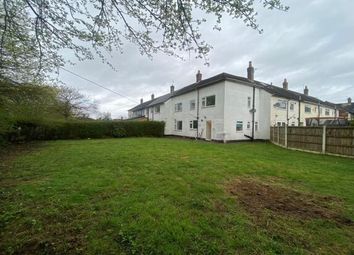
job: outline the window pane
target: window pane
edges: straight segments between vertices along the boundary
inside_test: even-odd
[[[305,108],[305,112],[307,113],[311,113],[311,107],[306,105]]]
[[[237,121],[236,124],[236,131],[242,131],[243,129],[243,122],[241,121]]]
[[[182,121],[177,121],[177,130],[182,130]]]
[[[194,110],[195,108],[195,100],[191,100],[190,103],[190,110]]]
[[[211,96],[208,96],[206,99],[206,106],[214,106],[215,104],[215,95]]]
[[[198,125],[198,121],[196,120],[194,120],[193,123],[193,129],[197,129]]]

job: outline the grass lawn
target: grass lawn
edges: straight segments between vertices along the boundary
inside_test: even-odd
[[[0,164],[0,254],[202,254],[354,254],[354,160],[350,159],[291,151],[266,143],[249,143],[219,144],[188,140],[161,138],[127,138],[118,139],[54,141],[41,143],[15,157],[5,157]]]

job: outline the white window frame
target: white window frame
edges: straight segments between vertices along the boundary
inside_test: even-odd
[[[191,112],[193,109],[194,111],[196,107],[196,103],[194,99],[192,100],[190,100],[190,108]]]
[[[196,130],[198,126],[198,121],[196,120],[191,120],[190,123],[190,129],[192,130]]]
[[[211,96],[207,96],[202,98],[202,107],[205,108],[211,107],[215,107],[216,103],[216,95],[209,95]],[[211,98],[209,97],[214,97],[214,104],[212,105],[207,105],[208,98]]]
[[[247,101],[248,108],[251,108],[251,97],[249,97],[248,96]]]
[[[182,109],[182,103],[180,102],[181,103],[176,103],[175,106],[175,112],[182,112],[183,107]]]
[[[325,116],[329,116],[330,115],[330,111],[327,107],[325,110]]]
[[[154,112],[156,113],[160,113],[160,105],[158,105],[154,107]],[[157,109],[158,109],[158,110],[157,111]]]
[[[255,131],[258,131],[259,125],[258,127],[258,122],[255,122]]]
[[[183,121],[181,120],[177,120],[176,123],[176,131],[177,131],[181,132],[183,129]],[[181,125],[181,129],[179,129],[179,122]]]
[[[251,126],[250,122],[248,120],[247,125],[247,130],[250,130]]]
[[[289,107],[291,111],[294,111],[295,107],[295,104],[294,103],[290,103],[290,107]]]
[[[243,132],[243,121],[236,121],[236,132]],[[241,129],[240,130],[238,125],[241,125]]]
[[[304,110],[305,113],[310,114],[312,113],[312,107],[308,105],[305,105]],[[306,109],[309,109],[309,111],[306,111]]]

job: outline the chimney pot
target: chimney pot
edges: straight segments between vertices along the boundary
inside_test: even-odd
[[[351,97],[348,97],[347,101],[348,99],[348,104],[351,104],[352,102],[352,101]]]
[[[143,98],[140,99],[140,104],[144,103],[143,102]]]
[[[196,81],[197,83],[201,81],[202,79],[202,73],[201,75],[200,71],[199,69],[196,75]]]
[[[171,85],[170,88],[170,93],[172,94],[174,91],[174,85]]]
[[[309,90],[307,86],[305,86],[304,93],[304,94],[308,96],[309,94]]]
[[[154,100],[154,94],[151,94],[151,100]]]
[[[247,69],[247,78],[252,81],[254,81],[254,76],[255,70],[253,66],[252,65],[252,61],[249,61],[249,67]]]
[[[288,90],[288,82],[286,78],[285,77],[283,84],[283,89]]]

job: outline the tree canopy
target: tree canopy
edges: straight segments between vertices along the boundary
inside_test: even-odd
[[[0,9],[0,76],[9,77],[18,81],[39,80],[44,78],[47,74],[56,70],[65,64],[66,60],[63,56],[64,51],[71,50],[79,60],[92,59],[97,56],[103,61],[110,65],[106,55],[114,50],[122,52],[124,43],[131,42],[137,45],[141,53],[150,56],[158,52],[178,56],[179,52],[190,51],[194,52],[196,57],[206,58],[211,46],[201,38],[200,25],[207,20],[194,14],[198,11],[216,16],[215,29],[220,29],[220,25],[223,15],[228,15],[236,19],[240,19],[248,26],[261,32],[256,16],[254,0],[174,0],[168,1],[152,0],[13,0],[3,0]],[[280,0],[259,0],[263,7],[271,9],[286,10],[289,8],[283,5]]]

